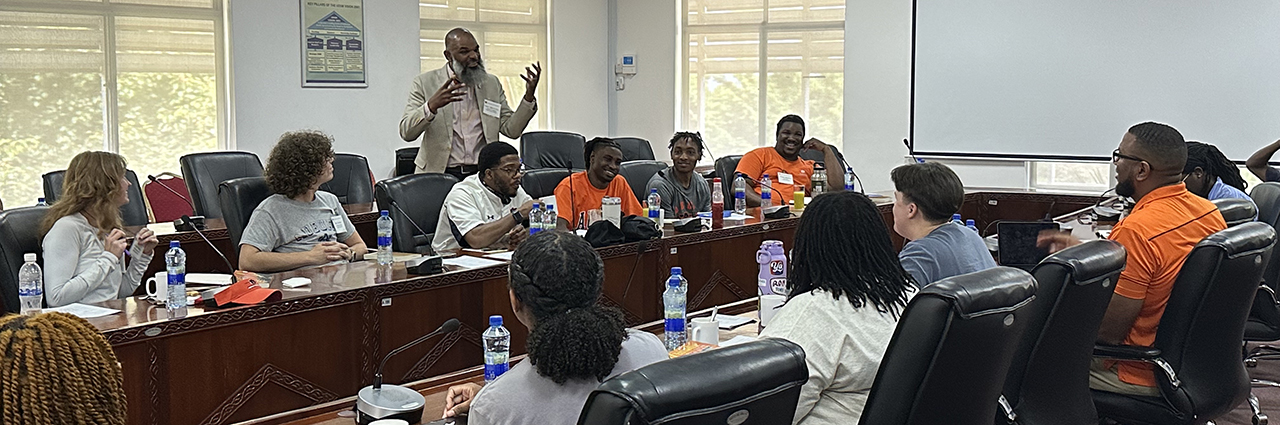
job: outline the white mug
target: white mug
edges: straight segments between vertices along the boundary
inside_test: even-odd
[[[168,293],[167,272],[157,272],[154,277],[147,278],[145,282],[145,289],[148,297],[160,302],[166,302]]]
[[[691,340],[712,345],[718,345],[719,341],[719,326],[718,321],[714,321],[709,317],[692,318],[689,331],[689,336]]]
[[[785,296],[774,294],[760,295],[759,308],[759,322],[761,332],[767,326],[776,313],[778,308],[783,304],[786,298]]]

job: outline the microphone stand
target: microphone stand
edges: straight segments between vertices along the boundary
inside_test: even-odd
[[[426,275],[444,272],[442,258],[434,250],[431,245],[431,241],[428,241],[425,253],[420,251],[415,246],[415,251],[423,255],[422,257],[416,258],[406,261],[406,272],[417,275]],[[419,232],[425,236],[428,235],[398,204],[394,199],[389,203],[397,211]]]
[[[235,283],[237,281],[234,274],[236,269],[227,258],[204,234],[200,229],[193,226],[193,230],[197,233],[206,244],[211,247],[218,256],[223,260],[231,275],[231,283]],[[185,215],[180,219],[190,222],[191,218],[190,216]]]
[[[421,419],[426,399],[417,392],[402,386],[382,383],[382,371],[388,359],[393,356],[442,333],[453,333],[461,326],[457,318],[451,318],[435,330],[388,353],[382,360],[375,374],[374,383],[361,389],[358,393],[356,408],[357,424],[364,425],[382,419],[401,419],[414,424]]]

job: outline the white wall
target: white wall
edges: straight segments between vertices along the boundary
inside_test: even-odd
[[[301,88],[299,29],[299,0],[231,0],[229,6],[234,106],[234,143],[238,149],[256,152],[265,163],[271,148],[282,133],[300,129],[320,130],[334,136],[336,152],[358,153],[367,157],[376,176],[383,178],[392,174],[395,149],[413,145],[402,141],[397,132],[412,78],[418,74],[419,28],[417,2],[413,0],[378,0],[365,2],[367,88],[357,89]]]
[[[553,108],[550,127],[554,129],[579,133],[588,138],[609,134],[609,107],[608,102],[612,71],[608,55],[609,49],[608,2],[603,0],[551,0],[551,62],[548,66],[555,67],[550,71]]]
[[[623,54],[635,54],[637,59],[637,75],[626,80],[624,91],[611,90],[610,115],[610,135],[640,137],[650,141],[657,159],[669,160],[669,151],[665,148],[676,128],[677,86],[676,67],[681,55],[676,37],[679,30],[678,11],[679,0],[613,0],[614,44],[613,53],[608,59],[611,68]]]
[[[868,191],[892,190],[893,186],[888,174],[892,168],[903,163],[907,150],[901,141],[909,135],[911,67],[911,2],[890,0],[850,0],[846,2],[844,58],[844,138],[842,151]]]

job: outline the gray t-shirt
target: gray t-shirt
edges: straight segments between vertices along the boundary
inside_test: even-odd
[[[276,193],[263,201],[254,210],[242,237],[241,244],[251,245],[264,252],[274,252],[287,253],[308,251],[318,243],[327,241],[344,242],[354,234],[354,227],[335,195],[322,191],[317,191],[312,202],[300,202]]]
[[[474,399],[470,408],[468,420],[469,425],[501,424],[506,425],[575,425],[591,391],[600,384],[593,379],[567,381],[561,385],[537,373],[534,366],[526,359],[515,365],[496,380],[484,386]],[[629,338],[624,339],[618,361],[608,377],[615,376],[668,358],[664,345],[654,334],[628,329]]]
[[[899,253],[900,262],[904,269],[914,277],[919,285],[923,287],[941,279],[993,268],[997,265],[980,235],[964,226],[951,222],[942,225],[923,238],[908,242]]]
[[[696,216],[698,212],[706,212],[711,210],[711,195],[709,185],[704,178],[696,173],[691,177],[690,185],[687,189],[675,180],[675,172],[673,166],[656,174],[647,182],[646,193],[656,188],[661,199],[661,204],[667,218],[688,218]]]

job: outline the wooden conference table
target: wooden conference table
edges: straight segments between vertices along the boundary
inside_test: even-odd
[[[136,297],[101,304],[124,312],[90,320],[111,343],[124,368],[129,424],[220,424],[240,422],[345,399],[372,382],[375,368],[385,353],[431,331],[450,318],[459,318],[463,328],[408,350],[389,361],[383,374],[388,383],[412,383],[415,390],[472,379],[482,361],[480,334],[487,326],[487,316],[497,314],[513,319],[508,297],[505,263],[471,269],[452,267],[442,275],[418,276],[407,274],[402,264],[379,266],[368,261],[276,274],[269,286],[283,291],[282,302],[218,309],[190,308],[185,318],[169,319],[163,308]],[[799,218],[773,220],[750,220],[744,225],[692,234],[673,234],[669,228],[663,238],[597,249],[607,270],[601,303],[619,307],[630,327],[661,319],[661,284],[672,266],[681,266],[689,282],[689,311],[755,298],[755,252],[763,240],[779,240],[790,248]],[[1094,204],[1098,197],[1024,192],[974,192],[966,194],[962,215],[976,220],[980,228],[997,219],[1030,220],[1059,215]],[[226,267],[193,232],[162,231],[161,244],[180,239],[188,252],[188,272],[225,272]],[[346,207],[363,239],[373,241],[375,213],[368,204]],[[234,260],[225,231],[212,222],[206,235]],[[523,353],[527,331],[511,320],[512,356]],[[279,282],[294,275],[311,278],[310,286],[283,290]],[[892,226],[891,198],[876,198],[886,226]]]

